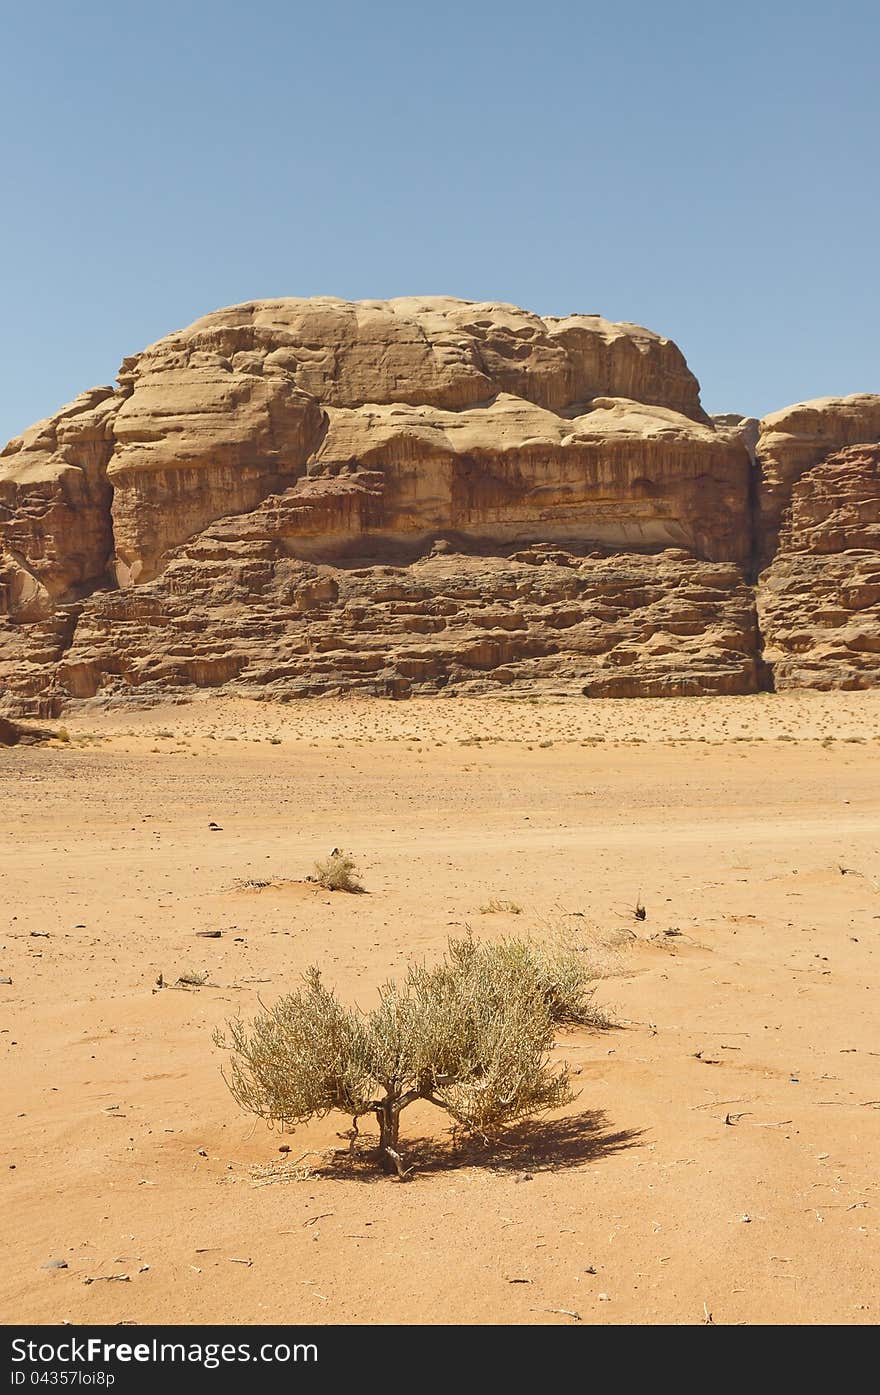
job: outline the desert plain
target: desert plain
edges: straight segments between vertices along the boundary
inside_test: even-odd
[[[2,935],[0,939],[0,1059],[3,1063],[1,1320],[33,1323],[864,1324],[878,1321],[880,1082],[880,692],[791,693],[661,700],[321,699],[280,705],[222,696],[133,710],[87,710],[56,719],[54,740],[2,749]],[[557,1053],[574,1071],[576,1103],[519,1129],[491,1148],[452,1138],[445,1115],[420,1104],[403,1114],[402,1138],[415,1175],[403,1185],[347,1151],[348,1119],[334,1115],[284,1136],[239,1110],[224,1083],[212,1029],[279,996],[313,962],[346,999],[366,1005],[410,957],[430,959],[468,925],[477,936],[566,934],[604,967],[596,993],[617,1024],[605,1032],[560,1031]],[[353,853],[368,894],[328,893],[306,879],[334,845]]]

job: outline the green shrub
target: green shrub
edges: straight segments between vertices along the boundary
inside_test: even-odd
[[[250,1024],[234,1019],[214,1040],[232,1054],[227,1083],[242,1109],[288,1128],[337,1111],[351,1116],[356,1134],[358,1117],[373,1113],[379,1125],[379,1159],[384,1170],[407,1176],[399,1148],[399,1114],[416,1100],[428,1101],[445,1111],[464,1129],[484,1137],[536,1113],[563,1105],[572,1098],[567,1068],[549,1063],[558,1024],[607,1025],[592,1001],[593,990],[587,962],[572,951],[513,938],[489,945],[468,938],[450,939],[445,957],[433,968],[410,963],[401,982],[388,982],[380,989],[378,1005],[368,1012],[344,1006],[324,984],[316,966],[304,975],[303,986],[260,1013]]]

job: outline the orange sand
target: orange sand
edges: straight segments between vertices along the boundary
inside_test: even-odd
[[[63,717],[69,742],[1,751],[3,905],[0,1001],[4,1245],[0,1267],[2,1321],[573,1323],[741,1323],[874,1323],[878,1318],[880,992],[880,694],[809,694],[662,702],[318,701],[281,707],[222,698],[143,711]],[[278,993],[314,961],[345,996],[363,1002],[412,955],[431,956],[465,923],[486,936],[562,924],[623,943],[600,997],[615,1006],[621,1026],[605,1034],[563,1033],[558,1050],[574,1066],[581,1097],[559,1120],[543,1120],[499,1152],[450,1153],[445,1117],[426,1106],[405,1113],[403,1133],[421,1165],[407,1186],[324,1156],[350,1121],[336,1116],[283,1138],[238,1111],[222,1080],[212,1027]],[[324,893],[301,881],[335,844],[356,853],[369,896]],[[153,990],[191,969],[209,971],[210,987]],[[523,912],[480,913],[492,899],[519,904]],[[642,923],[630,915],[638,895],[648,910]],[[289,1167],[307,1149],[305,1177]]]

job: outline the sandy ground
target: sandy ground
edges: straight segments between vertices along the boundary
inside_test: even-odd
[[[357,701],[268,705],[226,699],[64,719],[67,741],[0,751],[2,844],[0,1055],[3,1064],[1,1320],[46,1322],[621,1323],[873,1323],[878,1320],[880,1071],[880,692],[655,702]],[[349,1121],[335,1116],[285,1138],[239,1112],[222,1080],[213,1027],[292,986],[301,968],[318,961],[344,996],[362,1003],[412,955],[431,957],[465,923],[483,936],[560,926],[621,943],[599,995],[618,1013],[614,1031],[563,1034],[558,1052],[574,1066],[580,1097],[560,1118],[541,1120],[496,1152],[452,1152],[444,1117],[426,1105],[403,1115],[417,1177],[405,1186],[331,1154]],[[369,896],[328,895],[301,880],[335,844],[356,853]],[[208,971],[204,988],[155,988],[190,971]],[[522,908],[486,912],[493,899]]]

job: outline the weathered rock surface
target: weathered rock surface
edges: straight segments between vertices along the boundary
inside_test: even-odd
[[[57,733],[38,727],[24,726],[0,716],[0,746],[11,746],[21,744],[29,745],[38,744],[51,739]]]
[[[0,454],[0,616],[13,613],[23,620],[41,619],[51,613],[53,597],[76,593],[104,574],[114,547],[107,468],[114,446],[112,423],[122,397],[109,386],[88,391],[50,418],[40,422],[10,442]]]
[[[226,356],[240,371],[290,375],[296,387],[330,406],[353,407],[362,403],[428,405],[453,411],[480,404],[500,390],[554,411],[594,395],[621,396],[666,407],[704,422],[698,385],[676,345],[637,325],[611,323],[596,314],[544,319],[512,305],[461,301],[450,297],[411,297],[385,301],[347,302],[329,298],[251,302],[210,313],[179,334],[168,336],[141,358],[205,349]]]
[[[18,726],[10,720],[0,717],[0,746],[10,746],[18,743],[20,739],[20,730]]]
[[[755,617],[751,594],[736,565],[704,563],[673,549],[655,556],[619,555],[582,557],[544,543],[509,556],[459,553],[444,545],[408,564],[344,568],[306,563],[286,556],[277,542],[235,537],[232,524],[224,522],[178,552],[161,578],[146,586],[96,597],[82,616],[74,642],[56,672],[59,687],[77,697],[225,684],[239,691],[278,697],[360,690],[397,696],[454,686],[466,692],[517,686],[618,696],[746,692],[755,690]]]
[[[699,407],[698,387],[676,346],[634,326],[614,326],[594,316],[547,321],[510,306],[476,305],[439,298],[354,304],[332,300],[260,302],[216,312],[125,363],[119,380],[126,395],[113,423],[116,444],[106,472],[114,490],[115,576],[120,585],[149,580],[162,569],[167,553],[217,518],[242,513],[299,482],[364,468],[381,473],[381,508],[363,515],[344,507],[341,494],[306,485],[301,537],[296,537],[289,509],[289,547],[301,555],[332,555],[342,546],[356,550],[366,532],[388,547],[452,526],[499,541],[532,536],[537,522],[548,536],[582,536],[585,514],[598,541],[691,545],[706,556],[730,556],[742,534],[742,482],[747,465],[738,443],[718,437]]]
[[[784,515],[777,554],[771,566],[759,577],[758,606],[765,643],[764,658],[773,670],[775,687],[864,688],[880,683],[880,444],[854,446],[835,452],[803,473],[794,486],[791,503]]]
[[[758,489],[757,552],[761,565],[767,563],[775,552],[785,511],[792,499],[795,486],[804,473],[840,447],[880,441],[880,394],[855,394],[842,398],[823,398],[793,405],[762,419],[757,447],[760,476]]]
[[[559,686],[599,696],[752,691],[765,678],[750,567],[774,555],[781,527],[786,529],[776,564],[761,577],[762,612],[779,672],[813,682],[811,665],[789,668],[788,637],[810,601],[809,566],[872,548],[872,519],[855,526],[865,457],[813,475],[834,447],[880,440],[880,395],[801,404],[758,423],[733,415],[709,419],[700,406],[698,385],[676,346],[644,329],[583,315],[544,319],[515,307],[438,298],[351,303],[332,299],[260,301],[217,311],[123,362],[117,388],[97,388],[11,442],[0,459],[0,703],[6,711],[55,712],[70,698],[154,696],[167,689],[224,685],[281,696],[362,688],[379,693]],[[835,521],[819,501],[838,489],[844,470],[851,512]],[[850,648],[864,681],[876,681],[876,651]]]

